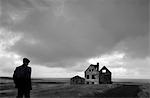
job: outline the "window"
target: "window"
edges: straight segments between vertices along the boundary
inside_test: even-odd
[[[95,79],[95,75],[92,75],[92,79]]]
[[[86,78],[89,79],[89,75],[87,75]]]
[[[91,71],[89,68],[89,73]]]
[[[106,73],[106,70],[102,70],[102,73]]]
[[[94,84],[94,82],[91,83]]]
[[[86,83],[89,84],[89,82]]]

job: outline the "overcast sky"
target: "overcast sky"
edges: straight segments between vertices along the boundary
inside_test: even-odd
[[[84,72],[91,63],[93,64],[100,63],[100,68],[105,65],[112,72],[113,78],[150,78],[150,71],[149,36],[149,29],[148,25],[149,21],[148,12],[149,0],[0,0],[0,76],[12,76],[14,69],[18,66],[22,64],[22,58],[26,57],[31,60],[30,65],[28,65],[32,67],[32,77],[72,77],[75,75],[79,75],[84,77]]]

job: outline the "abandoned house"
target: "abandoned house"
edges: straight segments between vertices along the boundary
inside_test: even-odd
[[[70,80],[70,84],[85,84],[85,79],[77,75],[77,76],[72,77]]]
[[[108,84],[112,83],[111,78],[111,73],[104,65],[101,70],[99,72],[99,83],[102,84]]]
[[[92,64],[86,69],[85,74],[85,84],[99,84],[99,63],[96,64],[98,65],[94,65]]]

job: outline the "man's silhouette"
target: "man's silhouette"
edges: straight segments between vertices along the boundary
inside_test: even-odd
[[[23,98],[23,94],[25,97],[25,98],[29,98],[30,96],[30,90],[32,89],[31,82],[31,67],[28,67],[28,65],[30,61],[31,60],[26,59],[28,58],[23,58],[23,64],[21,66],[17,67],[16,68],[13,75],[13,79],[15,84],[15,87],[18,88],[18,93],[17,98]]]

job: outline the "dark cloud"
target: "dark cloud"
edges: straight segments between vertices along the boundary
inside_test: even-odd
[[[121,51],[126,53],[129,58],[139,58],[143,59],[144,57],[144,59],[150,56],[149,51],[150,53],[149,46],[149,35],[145,36],[136,36],[135,38],[131,37],[129,37],[124,40],[123,40],[119,43],[118,43],[114,49],[114,50],[118,50],[117,49]]]
[[[51,1],[41,0],[36,1],[34,0],[12,0],[11,2],[7,0],[3,0],[3,5],[2,7],[6,8],[7,4],[11,5],[13,9],[6,9],[2,12],[7,16],[7,11],[14,10],[20,10],[18,11],[26,10],[27,12],[23,20],[16,24],[10,24],[7,22],[13,32],[19,32],[24,34],[23,39],[21,40],[12,47],[11,48],[11,52],[12,50],[23,56],[31,57],[34,63],[42,64],[55,63],[57,62],[56,66],[71,66],[71,64],[65,64],[67,63],[62,64],[62,62],[70,62],[70,61],[74,62],[102,54],[106,53],[113,50],[120,42],[124,42],[129,43],[126,47],[132,49],[127,52],[131,54],[140,54],[136,56],[145,55],[146,57],[147,53],[142,53],[143,48],[139,49],[138,44],[141,43],[146,51],[149,48],[144,46],[148,44],[147,37],[145,41],[144,40],[136,37],[144,36],[148,36],[148,0],[132,0],[132,2],[129,0],[95,0],[67,0],[63,1],[59,0],[49,0]],[[3,19],[8,20],[10,17],[3,17]],[[137,47],[133,47],[135,44],[136,42]],[[131,40],[125,40],[129,38]],[[3,22],[2,26],[5,24]],[[115,50],[119,50],[119,48]],[[19,9],[22,8],[22,10]]]

